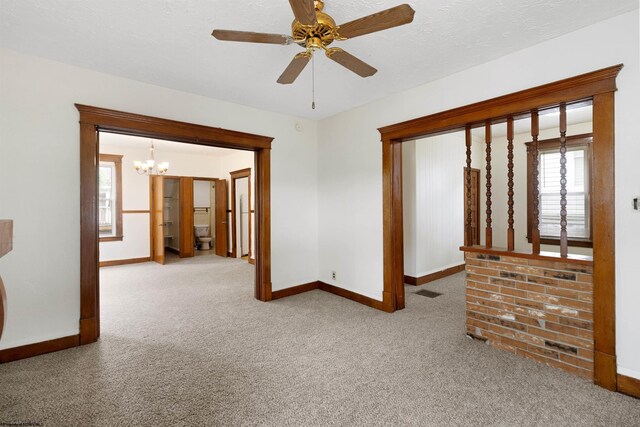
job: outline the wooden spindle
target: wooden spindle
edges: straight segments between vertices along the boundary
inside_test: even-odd
[[[471,126],[467,125],[465,130],[466,148],[466,171],[465,175],[466,181],[466,208],[465,231],[465,246],[472,246],[474,242],[472,226],[472,202],[471,179],[471,165],[472,161],[471,156],[471,149],[472,141]]]
[[[540,248],[539,215],[539,147],[538,139],[539,135],[539,115],[537,110],[532,110],[531,115],[532,152],[532,184],[533,190],[531,231],[532,243],[532,250],[533,254],[540,254]]]
[[[567,163],[566,154],[567,149],[566,144],[566,134],[567,130],[566,115],[566,106],[564,103],[560,105],[560,122],[559,126],[560,134],[560,224],[561,228],[560,235],[560,251],[561,257],[567,258],[568,254],[567,216],[567,180],[566,176],[567,172],[566,163]]]
[[[509,251],[514,251],[515,246],[514,225],[514,184],[513,180],[514,176],[514,165],[513,161],[514,157],[513,150],[514,131],[513,124],[513,118],[509,117],[507,120],[508,159],[508,219],[507,242],[507,247]]]
[[[492,205],[491,198],[492,194],[491,189],[491,140],[492,136],[491,129],[491,122],[487,121],[485,125],[486,159],[486,231],[485,244],[486,248],[492,248]]]

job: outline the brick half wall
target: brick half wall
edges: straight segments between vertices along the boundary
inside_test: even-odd
[[[466,252],[466,329],[468,335],[487,342],[496,348],[514,353],[573,373],[593,381],[594,338],[593,333],[593,270],[592,266],[517,257],[517,252],[504,256]]]

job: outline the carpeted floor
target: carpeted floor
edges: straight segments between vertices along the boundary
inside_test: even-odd
[[[253,300],[253,267],[242,261],[212,257],[198,257],[161,266],[150,263],[101,269],[102,337],[98,343],[0,366],[0,423],[37,423],[44,426],[147,426],[254,425],[287,426],[331,425],[512,426],[639,426],[640,401],[620,394],[611,393],[577,377],[495,349],[464,335],[464,273],[417,288],[407,287],[407,309],[393,314],[386,314],[319,290],[268,303]],[[422,287],[444,294],[434,299],[414,294]]]

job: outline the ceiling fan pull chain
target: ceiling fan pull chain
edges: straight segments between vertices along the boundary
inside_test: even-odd
[[[315,56],[316,55],[312,56],[312,109],[315,109]]]

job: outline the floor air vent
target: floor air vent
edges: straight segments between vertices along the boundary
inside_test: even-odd
[[[443,294],[435,292],[425,289],[424,289],[417,292],[415,293],[418,295],[424,296],[430,298],[435,298]]]

